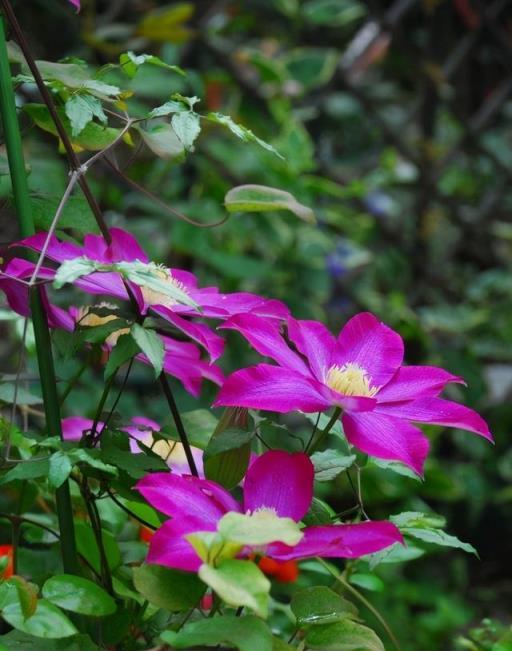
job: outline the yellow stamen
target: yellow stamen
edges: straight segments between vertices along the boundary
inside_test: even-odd
[[[166,294],[147,287],[142,286],[141,289],[142,295],[147,305],[162,305],[166,307],[171,307],[179,303],[178,301]],[[162,280],[186,294],[189,295],[184,284],[173,277],[171,272],[168,268],[160,267],[153,272],[158,279]]]
[[[350,363],[342,366],[333,365],[327,372],[326,383],[330,388],[339,393],[346,396],[354,396],[373,397],[378,391],[380,387],[371,387],[371,379],[365,369],[362,368],[356,364]]]

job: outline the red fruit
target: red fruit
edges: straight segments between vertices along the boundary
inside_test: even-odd
[[[13,574],[13,546],[9,544],[4,545],[0,545],[0,558],[7,556],[8,558],[8,563],[4,570],[0,574],[0,578],[5,580],[10,578]]]
[[[139,540],[143,542],[149,543],[151,539],[155,532],[145,526],[141,526],[139,532]]]
[[[299,569],[296,561],[291,560],[280,563],[278,571],[275,576],[277,580],[283,583],[291,583],[296,581],[298,577],[299,573]]]
[[[279,563],[273,559],[268,557],[263,557],[258,561],[258,566],[262,572],[268,576],[274,576],[278,573],[279,569]]]

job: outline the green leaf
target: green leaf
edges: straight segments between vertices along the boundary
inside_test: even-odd
[[[288,192],[274,188],[265,186],[251,184],[247,185],[238,186],[229,190],[225,197],[224,203],[228,212],[263,212],[277,210],[288,210],[304,221],[311,223],[315,223],[316,219],[312,210],[300,203]]]
[[[158,124],[148,128],[136,127],[144,142],[151,151],[159,157],[165,159],[183,159],[185,152],[184,147],[170,124]]]
[[[62,229],[73,229],[85,234],[99,232],[98,226],[85,197],[77,194],[70,196],[59,219],[58,227]],[[31,197],[32,213],[36,227],[43,230],[48,230],[59,205],[61,197],[54,195],[45,195],[39,194]]]
[[[199,309],[197,303],[191,298],[187,292],[181,289],[178,284],[170,281],[169,271],[153,263],[145,263],[138,261],[131,262],[122,262],[113,264],[113,270],[120,272],[124,277],[138,285],[144,287],[182,304]]]
[[[460,541],[458,538],[445,532],[441,529],[446,523],[445,518],[434,513],[409,512],[406,512],[390,517],[390,520],[399,528],[403,535],[435,545],[461,549],[468,553],[474,554],[478,557],[478,552],[471,544]]]
[[[98,550],[94,533],[91,527],[86,523],[82,521],[75,521],[75,531],[77,546],[77,550],[92,566],[96,572],[100,572],[101,568],[100,555]],[[108,531],[102,528],[101,532],[108,564],[111,570],[117,569],[121,562],[121,554],[117,543],[113,535]]]
[[[228,429],[212,436],[204,453],[204,469],[206,477],[215,481],[228,489],[235,488],[244,476],[249,464],[253,433],[239,429]]]
[[[79,278],[85,275],[88,275],[97,270],[98,266],[96,262],[85,257],[80,257],[67,260],[61,263],[54,277],[53,286],[58,290],[68,283],[72,283]]]
[[[16,404],[21,405],[32,405],[41,404],[43,401],[41,397],[33,394],[22,386],[18,386],[16,390],[15,384],[9,383],[2,383],[0,386],[0,401],[5,402],[9,404],[13,404],[16,398]]]
[[[353,604],[346,600],[331,589],[325,586],[314,586],[298,591],[293,595],[291,603],[291,609],[297,620],[297,626],[302,627],[312,625],[323,625],[340,621],[348,617],[352,617],[357,616],[357,610]]]
[[[140,353],[140,348],[134,340],[131,334],[122,334],[119,338],[116,344],[110,353],[109,358],[105,367],[104,374],[105,381],[108,381],[117,371],[121,366]]]
[[[313,48],[297,48],[290,53],[287,58],[286,63],[290,76],[295,80],[300,83],[303,88],[308,90],[321,85],[328,83],[335,71],[339,59],[339,55],[337,51],[333,49]]]
[[[240,139],[245,142],[252,142],[256,143],[263,148],[271,152],[283,160],[283,156],[272,146],[256,136],[252,131],[244,126],[238,124],[229,116],[218,113],[208,113],[205,117],[210,121],[224,126]]]
[[[233,646],[242,651],[272,651],[272,635],[267,625],[255,616],[236,617],[232,615],[225,615],[186,624],[179,632],[166,631],[160,635],[161,639],[172,647],[177,648],[182,648],[225,645]]]
[[[171,121],[171,125],[183,146],[187,150],[193,150],[193,144],[200,132],[201,128],[198,113],[190,112],[181,112],[174,114]]]
[[[104,124],[108,123],[107,117],[103,110],[101,102],[98,98],[88,95],[80,95],[76,94],[69,98],[65,105],[65,111],[70,123],[72,136],[75,137],[81,133],[88,123],[92,121],[95,116]]]
[[[57,111],[65,129],[71,139],[74,146],[80,149],[91,151],[98,151],[103,149],[110,145],[119,137],[121,130],[117,128],[107,127],[102,126],[94,122],[89,122],[77,137],[73,136],[71,124],[69,119],[65,113],[64,109],[57,108]],[[41,104],[24,104],[23,109],[34,121],[38,127],[58,137],[58,133],[51,117],[45,105]]]
[[[165,353],[163,342],[159,335],[153,330],[147,329],[136,323],[134,323],[131,328],[130,332],[131,336],[141,350],[147,357],[154,369],[156,378],[162,373]]]
[[[45,600],[42,599],[37,602],[37,608],[34,614],[30,618],[26,619],[19,603],[8,604],[2,611],[2,617],[12,626],[18,630],[36,637],[53,639],[70,637],[78,632],[72,623],[59,608]]]
[[[116,604],[114,600],[104,589],[87,579],[81,577],[65,574],[53,576],[43,584],[42,593],[46,600],[66,610],[90,616],[99,617],[110,615],[116,611]]]
[[[162,105],[153,109],[149,114],[149,118],[162,117],[174,113],[184,112],[190,109],[182,101],[170,100]]]
[[[48,476],[49,472],[49,461],[46,457],[45,459],[27,460],[18,462],[15,467],[8,471],[0,480],[0,484],[4,484],[14,480],[20,480],[35,479]]]
[[[37,608],[37,600],[39,589],[37,585],[29,582],[20,576],[14,575],[5,583],[12,584],[15,586],[17,595],[17,601],[25,618],[32,616],[35,612]]]
[[[272,510],[261,509],[250,514],[244,513],[228,512],[218,521],[217,530],[225,540],[243,545],[257,546],[269,544],[273,542],[281,542],[290,546],[294,546],[303,538],[303,534],[298,524],[293,519],[279,516]]]
[[[345,455],[338,450],[329,449],[324,451],[314,453],[311,457],[315,471],[315,480],[323,482],[332,480],[342,472],[352,466],[356,459],[356,455]]]
[[[417,481],[421,481],[421,477],[410,468],[402,463],[394,461],[389,461],[372,457],[369,461],[370,464],[376,466],[385,470],[389,470],[403,476],[413,479]]]
[[[99,651],[98,647],[94,644],[88,635],[76,635],[60,640],[47,640],[40,638],[35,638],[19,631],[12,631],[8,634],[0,637],[0,643],[5,643],[7,651]]]
[[[236,607],[243,606],[248,607],[261,617],[267,617],[270,582],[256,565],[250,561],[230,559],[222,561],[216,568],[206,564],[201,565],[198,574],[200,579],[214,590],[226,604]]]
[[[72,464],[70,458],[64,452],[58,451],[50,457],[49,464],[49,472],[48,477],[49,485],[54,488],[58,488],[66,481],[70,474],[72,469]]]
[[[146,599],[156,606],[172,612],[184,611],[197,606],[205,591],[205,587],[195,574],[184,572],[153,564],[145,564],[133,569],[133,579],[136,590]]]
[[[369,628],[353,621],[349,619],[345,619],[336,623],[325,626],[319,626],[311,627],[306,636],[307,648],[313,651],[385,651],[384,645],[374,632]]]
[[[105,473],[113,477],[117,476],[117,468],[113,465],[108,464],[101,460],[101,451],[93,448],[89,449],[81,448],[76,448],[69,451],[68,454],[69,458],[75,463],[82,463]]]
[[[135,76],[138,70],[143,64],[148,64],[166,69],[185,76],[185,72],[177,66],[168,64],[158,57],[153,55],[144,54],[136,55],[133,51],[129,51],[120,55],[120,64],[124,72],[131,78]]]
[[[303,519],[304,525],[310,526],[328,524],[332,524],[336,517],[335,511],[325,502],[314,496],[309,509],[306,515]]]

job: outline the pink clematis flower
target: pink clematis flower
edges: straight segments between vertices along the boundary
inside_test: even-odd
[[[204,323],[193,321],[187,317],[200,317],[226,319],[235,314],[249,312],[270,318],[286,319],[290,311],[279,301],[266,299],[250,293],[221,294],[216,287],[199,288],[195,275],[187,271],[161,266],[153,266],[152,271],[158,279],[185,293],[200,309],[179,303],[165,294],[130,282],[130,288],[137,301],[141,313],[145,314],[150,309],[205,348],[213,361],[222,354],[224,341]],[[110,232],[112,241],[108,246],[102,237],[94,235],[85,235],[83,247],[67,242],[60,242],[55,236],[51,237],[46,253],[47,258],[58,263],[83,257],[100,263],[131,262],[137,261],[149,265],[149,258],[131,234],[119,228],[111,228]],[[89,293],[111,296],[124,300],[130,300],[121,276],[115,272],[93,272],[74,281],[75,286]],[[47,237],[47,233],[41,232],[16,244],[41,252]]]
[[[487,425],[476,412],[460,404],[438,398],[447,383],[454,382],[463,383],[462,379],[440,368],[424,366],[402,366],[404,347],[400,335],[382,323],[370,313],[360,313],[345,325],[337,339],[319,322],[288,320],[288,337],[294,347],[293,351],[276,325],[270,321],[250,315],[233,316],[223,327],[239,331],[260,354],[273,358],[279,365],[262,364],[235,372],[226,379],[216,401],[215,406],[237,406],[281,412],[299,411],[310,413],[337,407],[344,411],[341,417],[346,437],[350,443],[367,454],[384,459],[402,462],[421,475],[429,447],[428,439],[411,421],[455,427],[470,431],[493,441]]]
[[[160,440],[154,443],[153,435],[161,429],[157,422],[144,416],[135,416],[130,420],[129,424],[119,428],[129,434],[130,451],[136,454],[142,452],[136,441],[141,441],[144,445],[151,447],[153,451],[164,459],[173,473],[180,475],[190,473],[190,471],[182,445],[178,442]],[[77,416],[72,416],[62,419],[61,423],[64,441],[79,441],[85,432],[91,431],[93,426],[93,419]],[[202,450],[193,447],[191,448],[200,476],[203,472]],[[104,427],[104,423],[100,421],[97,428],[100,433]]]
[[[185,536],[196,532],[215,531],[219,520],[229,512],[243,513],[248,512],[271,511],[280,517],[290,518],[298,522],[304,517],[310,506],[313,495],[314,470],[310,459],[303,453],[290,454],[284,451],[274,450],[262,455],[249,467],[243,486],[243,505],[239,504],[224,488],[212,481],[188,476],[177,476],[173,474],[155,473],[148,475],[139,481],[136,488],[153,507],[172,518],[162,524],[151,539],[147,562],[194,572],[200,568],[201,560]],[[269,544],[265,550],[258,549],[264,556],[278,560],[298,560],[316,556],[354,558],[376,552],[402,540],[400,532],[392,523],[385,521],[368,521],[355,524],[337,524],[307,527],[302,530],[304,535],[298,544],[292,547],[279,542]],[[251,555],[251,549],[243,549],[242,556]]]

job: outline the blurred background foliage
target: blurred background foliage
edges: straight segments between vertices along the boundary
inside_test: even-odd
[[[496,441],[495,449],[467,434],[430,427],[433,449],[423,483],[369,465],[362,474],[366,512],[376,518],[406,510],[432,510],[447,517],[448,530],[477,547],[480,560],[458,550],[430,553],[401,564],[384,563],[370,577],[361,566],[359,584],[396,632],[406,650],[463,649],[504,651],[512,646],[493,646],[511,621],[512,449],[508,440],[512,422],[512,223],[511,216],[512,140],[512,3],[505,0],[227,0],[167,3],[148,0],[84,0],[79,18],[60,0],[35,0],[15,6],[37,58],[79,57],[97,66],[107,65],[127,50],[152,53],[187,70],[187,77],[170,77],[165,69],[143,66],[131,81],[137,99],[128,99],[131,115],[140,115],[177,93],[201,97],[200,110],[227,113],[273,145],[285,157],[284,161],[255,145],[244,144],[214,125],[203,125],[204,134],[184,162],[156,156],[141,146],[123,148],[112,162],[132,181],[125,180],[104,163],[91,173],[91,181],[110,225],[122,226],[136,234],[153,259],[195,271],[204,285],[218,285],[225,291],[246,290],[283,299],[297,317],[325,320],[335,331],[356,311],[372,310],[406,339],[407,362],[440,365],[465,378],[469,387],[452,389],[458,398],[478,409],[490,422]],[[317,225],[307,224],[286,213],[235,215],[219,228],[199,228],[175,218],[172,208],[207,225],[225,217],[224,193],[241,183],[259,183],[287,190],[316,211]],[[24,116],[25,142],[33,197],[58,197],[64,191],[67,168],[53,137],[36,132]],[[167,417],[148,379],[151,372],[137,367],[118,408],[124,414],[142,413],[164,421]],[[93,415],[102,388],[101,371],[88,370],[69,402],[69,414]],[[231,336],[224,362],[226,370],[240,367],[255,359],[238,337]],[[15,329],[5,322],[1,351],[13,373],[16,363]],[[340,512],[354,503],[350,486],[343,480],[329,499]],[[4,243],[17,238],[8,203],[3,205]],[[58,372],[63,380],[75,374],[79,361],[58,358]],[[18,90],[19,102],[34,101],[34,87],[22,85]],[[182,393],[179,401],[184,408],[197,408],[197,403]],[[202,400],[206,407],[214,391],[205,387]],[[307,568],[299,580],[308,582]]]

